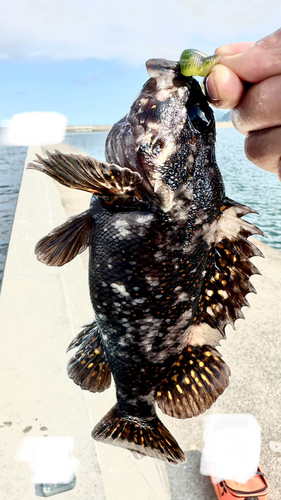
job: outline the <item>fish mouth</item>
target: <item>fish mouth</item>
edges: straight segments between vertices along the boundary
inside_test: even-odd
[[[148,74],[151,78],[156,78],[162,75],[170,73],[180,73],[180,67],[179,62],[170,60],[151,58],[153,59],[149,59],[146,63],[146,67]]]

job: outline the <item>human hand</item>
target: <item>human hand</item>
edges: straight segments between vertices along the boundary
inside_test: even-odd
[[[281,49],[281,28],[279,30],[255,43],[251,42],[236,43],[222,46],[214,52],[220,56],[220,63],[213,67],[205,82],[205,86],[211,103],[221,109],[232,109],[231,116],[234,125],[237,130],[246,136],[245,143],[245,152],[250,161],[267,171],[277,173],[281,181]]]

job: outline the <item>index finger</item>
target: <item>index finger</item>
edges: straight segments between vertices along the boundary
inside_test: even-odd
[[[254,83],[258,83],[267,78],[273,76],[280,74],[281,70],[281,28],[274,33],[260,40],[253,45],[250,42],[250,48],[248,43],[236,44],[231,44],[227,46],[222,46],[217,49],[216,54],[220,56],[220,63],[231,69],[238,77],[247,82]],[[244,49],[245,51],[240,51]]]
[[[235,55],[240,54],[247,51],[255,45],[255,42],[236,42],[238,43],[233,43],[220,46],[217,50],[216,48],[215,54],[222,56],[231,56]]]

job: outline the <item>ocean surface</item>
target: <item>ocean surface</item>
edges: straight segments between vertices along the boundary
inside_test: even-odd
[[[0,289],[1,287],[3,273],[8,247],[18,196],[20,186],[22,177],[24,164],[26,157],[28,148],[26,147],[5,146],[0,143]]]
[[[276,175],[267,173],[251,164],[246,158],[244,152],[244,138],[234,128],[219,128],[217,132],[217,146],[216,150],[217,162],[221,170],[225,184],[226,195],[237,201],[248,205],[257,211],[259,215],[254,214],[248,215],[247,219],[260,227],[265,234],[265,238],[257,237],[269,245],[281,251],[281,184],[278,180]],[[0,145],[0,287],[2,278],[16,206],[27,150],[25,147],[8,146]],[[99,159],[104,161],[104,146],[107,133],[102,132],[92,133],[75,133],[67,134],[64,141]]]

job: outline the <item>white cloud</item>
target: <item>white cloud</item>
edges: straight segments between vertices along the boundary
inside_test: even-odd
[[[142,0],[136,3],[129,0],[48,0],[9,0],[1,11],[0,28],[0,59],[33,60],[76,60],[89,58],[125,60],[133,64],[138,64],[151,57],[161,57],[177,59],[185,48],[193,47],[211,53],[218,45],[231,41],[254,40],[264,36],[277,29],[281,11],[280,0],[231,0],[227,2],[223,0]]]

